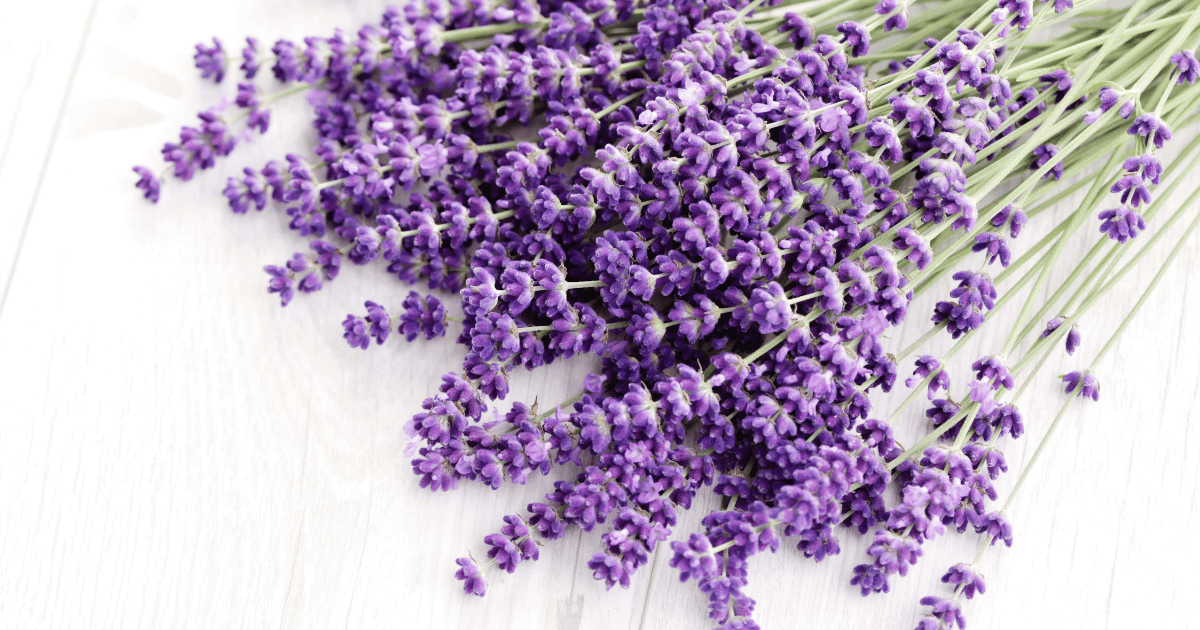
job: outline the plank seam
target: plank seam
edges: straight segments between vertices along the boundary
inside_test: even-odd
[[[47,152],[42,164],[29,207],[26,212],[3,291],[0,295],[0,318],[2,318],[7,299],[17,268],[31,219],[45,181],[45,177],[58,140],[66,110],[69,105],[83,57],[89,41],[98,6],[100,0],[93,0],[71,71],[55,123],[52,129]]]

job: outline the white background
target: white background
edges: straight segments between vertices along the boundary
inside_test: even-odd
[[[403,455],[403,423],[462,356],[451,341],[351,350],[341,339],[340,319],[369,299],[396,305],[407,290],[375,268],[349,268],[325,290],[280,309],[260,268],[304,247],[277,209],[244,218],[229,213],[220,192],[227,174],[311,145],[303,103],[278,108],[273,132],[188,184],[168,184],[158,207],[142,201],[133,187],[132,163],[160,166],[156,148],[234,86],[201,83],[191,65],[191,45],[215,33],[236,51],[247,33],[269,40],[355,28],[378,15],[383,2],[66,0],[25,4],[8,0],[0,24],[4,79],[0,93],[0,461],[0,628],[428,628],[707,629],[703,598],[692,584],[680,584],[661,550],[626,590],[605,591],[584,566],[598,546],[598,534],[571,533],[513,576],[492,574],[486,599],[464,597],[453,579],[454,557],[482,551],[481,538],[549,489],[551,478],[494,492],[471,484],[439,496],[420,490]],[[1192,242],[1124,339],[1100,367],[1102,401],[1069,411],[1045,458],[1011,510],[1017,544],[983,556],[989,591],[965,608],[971,628],[1071,628],[1190,627],[1195,618],[1200,430],[1191,431],[1200,376],[1200,276],[1195,273],[1200,246]],[[930,544],[922,561],[886,595],[863,599],[848,583],[852,566],[863,561],[864,539],[846,531],[841,555],[817,566],[790,547],[753,561],[750,593],[760,601],[756,617],[765,628],[909,628],[918,619],[920,596],[946,593],[938,579],[948,565],[973,558],[979,536],[951,534]],[[1084,322],[1084,348],[1073,359],[1058,351],[1021,404],[1030,434],[1006,448],[1012,470],[1000,487],[1005,493],[1063,399],[1051,377],[1088,362],[1155,269],[1147,265]],[[552,404],[576,392],[590,364],[577,362],[517,377],[514,394]],[[930,304],[921,302],[889,342],[895,351],[922,334]],[[686,535],[714,503],[706,498],[682,519],[675,536]],[[908,444],[925,428],[914,410],[896,424]],[[1001,342],[986,336],[975,357]]]

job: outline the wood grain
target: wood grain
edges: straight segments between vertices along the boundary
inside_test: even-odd
[[[605,591],[584,566],[599,543],[598,534],[575,533],[542,549],[542,560],[491,580],[486,599],[464,598],[452,577],[454,557],[480,550],[481,537],[550,488],[551,478],[496,492],[470,485],[436,496],[419,489],[403,455],[403,424],[462,354],[448,341],[359,352],[340,339],[340,318],[367,299],[396,301],[406,291],[376,270],[349,269],[325,290],[281,310],[264,291],[263,263],[281,262],[304,243],[287,232],[278,211],[236,218],[222,204],[223,173],[206,173],[189,184],[166,188],[160,206],[144,204],[131,187],[130,164],[157,164],[155,149],[199,108],[220,98],[220,89],[199,83],[190,67],[190,44],[217,33],[230,45],[247,33],[268,39],[356,27],[380,11],[380,2],[158,1],[83,0],[28,8],[9,81],[0,110],[0,131],[7,134],[0,178],[0,280],[10,276],[0,319],[0,628],[434,628],[707,629],[703,598],[691,584],[680,584],[661,550],[627,590]],[[1012,509],[1017,544],[984,556],[989,592],[966,608],[972,628],[1067,628],[1196,627],[1192,576],[1200,556],[1191,539],[1200,531],[1200,430],[1192,431],[1200,382],[1200,244],[1191,242],[1130,332],[1101,367],[1102,402],[1071,409],[1045,460]],[[862,561],[865,539],[846,533],[842,554],[818,566],[790,548],[752,561],[752,592],[764,628],[907,628],[915,624],[920,596],[940,592],[938,578],[948,565],[974,556],[979,537],[953,534],[935,542],[920,563],[886,595],[863,599],[848,583],[852,566]],[[1063,398],[1050,376],[1084,365],[1153,274],[1153,259],[1084,322],[1084,349],[1074,358],[1057,354],[1021,403],[1030,435],[1006,449],[1012,470],[999,489],[1005,494]],[[235,152],[223,172],[305,147],[304,107],[283,104],[269,138]],[[592,365],[583,360],[516,377],[513,395],[552,404],[573,394]],[[889,341],[897,349],[920,335],[929,304],[917,303],[910,322]],[[682,518],[677,535],[692,531],[713,503],[708,497]],[[913,413],[898,423],[903,439],[914,441],[923,426]],[[981,336],[975,357],[1002,341]]]

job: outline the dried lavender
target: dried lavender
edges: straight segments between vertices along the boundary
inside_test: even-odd
[[[176,177],[185,181],[270,126],[270,102],[306,91],[320,140],[310,159],[294,154],[229,179],[224,194],[236,214],[278,202],[311,247],[265,269],[283,305],[336,279],[343,264],[382,264],[401,281],[459,294],[464,318],[452,319],[437,296],[411,291],[399,306],[366,301],[366,315],[346,315],[342,334],[352,348],[443,336],[453,327],[467,355],[407,425],[419,485],[441,491],[471,480],[496,488],[570,465],[580,471],[485,539],[487,563],[460,557],[456,576],[468,594],[483,595],[491,566],[510,573],[571,527],[604,529],[602,548],[587,562],[597,580],[626,587],[660,543],[671,541],[672,565],[707,594],[712,621],[729,628],[754,627],[746,561],[789,540],[815,561],[840,552],[839,525],[874,537],[851,580],[865,595],[883,591],[921,557],[923,544],[952,528],[1011,545],[1013,535],[992,483],[1008,467],[997,442],[1025,431],[1015,401],[1058,340],[1072,353],[1081,345],[1076,321],[1136,260],[1116,271],[1126,245],[1151,226],[1164,168],[1156,153],[1200,103],[1195,56],[1182,48],[1200,24],[1200,11],[1147,0],[1106,17],[1105,27],[1029,39],[1072,17],[1072,2],[960,2],[938,7],[938,19],[909,16],[923,2],[809,2],[751,1],[513,2],[414,4],[396,7],[355,33],[263,44],[247,38],[236,99],[207,111],[161,152]],[[1067,242],[1092,212],[1100,219],[1095,276],[1071,275],[1040,309],[1068,300],[1038,338],[1028,298],[1001,352],[976,360],[961,403],[950,399],[949,359],[1026,285],[1038,297]],[[546,412],[507,399],[511,371],[541,367],[578,354],[594,354],[602,367],[570,402]],[[1063,181],[1109,156],[1082,205],[1015,262],[1011,253],[1025,223],[1071,189]],[[957,284],[935,307],[930,334],[898,356],[887,353],[883,334],[906,319],[911,300],[945,277]],[[892,390],[903,358],[943,329],[958,341],[947,355],[917,358],[908,400],[886,421],[873,413],[870,392]],[[966,625],[958,597],[985,591],[973,564],[950,569],[953,598],[929,597],[920,629]],[[930,434],[907,449],[896,443],[890,424],[923,390],[930,400]],[[704,533],[674,534],[678,516],[707,486],[726,506],[703,517]],[[222,83],[231,63],[219,39],[195,49],[201,76]],[[1067,393],[1098,398],[1097,378],[1087,370],[1064,376]],[[136,166],[143,195],[157,202],[162,178]],[[265,67],[284,88],[264,96]],[[889,508],[887,489],[899,488],[901,503]],[[975,253],[980,266],[955,269]]]

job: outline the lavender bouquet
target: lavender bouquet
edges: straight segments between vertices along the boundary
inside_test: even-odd
[[[455,575],[469,594],[485,595],[488,574],[513,571],[573,527],[606,531],[588,566],[607,586],[625,586],[661,543],[670,543],[671,565],[707,595],[711,620],[721,628],[754,628],[746,561],[788,542],[816,561],[840,552],[838,535],[871,535],[867,556],[847,579],[865,595],[881,592],[919,560],[924,544],[951,529],[981,535],[979,554],[946,570],[944,595],[926,597],[918,630],[965,626],[963,603],[986,590],[976,565],[990,545],[1013,542],[1005,512],[1074,399],[1100,397],[1094,366],[1101,362],[1200,221],[1196,190],[1177,211],[1160,204],[1195,170],[1200,140],[1190,140],[1168,170],[1160,150],[1200,107],[1199,63],[1189,48],[1200,35],[1200,6],[1180,0],[1137,0],[1118,9],[1092,0],[853,1],[723,0],[414,0],[356,31],[267,44],[250,37],[237,57],[218,40],[196,46],[195,63],[205,79],[239,75],[234,98],[204,113],[161,151],[171,174],[184,181],[269,128],[273,101],[305,93],[319,140],[311,155],[290,155],[230,178],[224,194],[236,214],[278,203],[311,248],[264,270],[283,305],[336,279],[344,262],[382,265],[403,283],[428,285],[395,305],[368,301],[341,323],[352,347],[456,334],[467,355],[408,423],[413,471],[422,487],[446,492],[465,479],[497,489],[538,473],[556,477],[552,492],[485,538],[481,558],[460,557]],[[1066,396],[1003,504],[992,483],[1008,470],[1001,443],[1026,431],[1017,402],[1055,348],[1080,349],[1080,320],[1165,239],[1174,243],[1166,263],[1087,367],[1061,376]],[[539,368],[576,355],[594,355],[596,368],[567,403],[550,408],[507,399],[512,371]],[[965,387],[952,399],[949,366],[984,324],[1020,304],[1003,346],[969,363]],[[907,348],[888,348],[887,331],[903,322],[914,299],[950,289],[932,310],[930,331]],[[703,532],[674,532],[678,517],[702,491],[721,496],[721,509],[703,516]],[[897,442],[891,425],[924,397],[927,435],[908,446]],[[889,392],[910,368],[905,402],[885,417],[872,408],[871,391]],[[1091,247],[1066,279],[1050,281],[1065,249]],[[136,166],[144,196],[157,203],[164,174]],[[956,340],[941,356],[918,354],[936,335]],[[1045,234],[1036,243],[1015,246],[1028,222]],[[1083,201],[1066,213],[1050,211],[1081,194]]]

